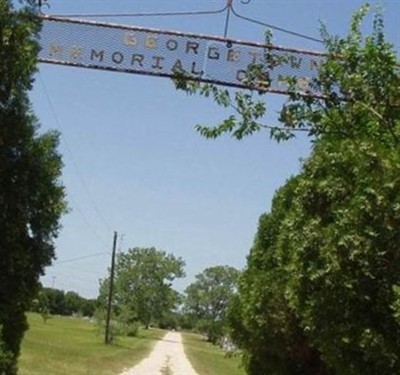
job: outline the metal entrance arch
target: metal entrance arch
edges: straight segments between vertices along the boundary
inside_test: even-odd
[[[295,78],[297,92],[318,97],[322,94],[311,84],[317,76],[319,67],[326,57],[324,53],[294,49],[246,41],[228,39],[220,37],[154,29],[42,15],[41,17],[43,25],[39,38],[40,47],[39,62],[85,68],[171,78],[175,77],[177,72],[182,72],[192,79],[204,82],[233,87],[258,90],[275,93],[287,94],[289,90],[289,80]],[[264,66],[263,73],[250,83],[246,78],[251,66]],[[268,60],[268,69],[264,68]]]

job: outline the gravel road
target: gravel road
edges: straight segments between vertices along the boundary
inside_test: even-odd
[[[198,375],[194,370],[186,356],[183,347],[181,334],[174,332],[170,332],[165,335],[163,339],[158,342],[149,356],[143,360],[137,365],[132,368],[124,370],[120,375]]]

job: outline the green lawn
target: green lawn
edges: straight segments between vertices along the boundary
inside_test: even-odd
[[[245,371],[240,366],[240,358],[234,357],[227,357],[223,351],[218,347],[206,342],[200,335],[184,333],[182,335],[186,354],[192,365],[199,375],[245,375]]]
[[[30,327],[25,336],[22,347],[22,352],[19,363],[19,375],[112,375],[120,373],[124,368],[132,366],[148,355],[158,339],[166,333],[160,330],[141,330],[138,338],[120,338],[115,344],[107,346],[103,344],[103,338],[96,333],[96,327],[91,323],[77,319],[56,317],[51,318],[45,325],[40,315],[28,314]]]

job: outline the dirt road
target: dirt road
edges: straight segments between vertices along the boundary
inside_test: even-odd
[[[119,375],[198,375],[194,370],[187,358],[185,354],[182,342],[182,338],[180,334],[176,332],[169,332],[164,337],[164,338],[157,343],[150,355],[133,368],[126,370]]]

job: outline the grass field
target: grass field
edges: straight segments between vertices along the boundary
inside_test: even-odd
[[[96,333],[96,327],[91,323],[77,319],[54,317],[45,324],[40,316],[35,314],[28,314],[30,327],[25,336],[22,347],[22,352],[19,363],[19,375],[114,375],[120,373],[124,368],[132,366],[148,355],[158,339],[166,333],[160,330],[141,330],[138,338],[120,338],[115,344],[107,346],[103,344],[103,338]]]
[[[217,347],[207,342],[199,335],[183,333],[183,341],[185,349],[185,352],[195,370],[201,375],[245,375],[245,371],[240,366],[240,358],[234,357],[235,358],[226,357],[225,353]]]

